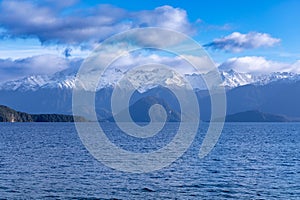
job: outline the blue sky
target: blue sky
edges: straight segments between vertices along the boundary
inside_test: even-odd
[[[91,51],[96,43],[116,33],[133,28],[144,26],[152,26],[169,28],[189,35],[204,46],[214,61],[224,69],[233,69],[241,72],[260,73],[267,73],[281,71],[300,72],[300,53],[299,49],[300,43],[300,28],[299,24],[300,16],[300,1],[294,0],[274,0],[270,1],[248,0],[241,1],[237,0],[219,1],[215,0],[209,1],[187,1],[177,0],[159,1],[155,0],[149,1],[141,1],[133,0],[129,2],[121,0],[101,1],[67,0],[63,1],[53,0],[45,0],[41,1],[33,0],[18,1],[14,0],[2,0],[0,6],[0,70],[2,81],[17,78],[28,75],[52,73],[69,66],[73,59],[85,58]],[[66,49],[70,49],[67,57],[64,53]],[[53,63],[47,61],[50,57]]]

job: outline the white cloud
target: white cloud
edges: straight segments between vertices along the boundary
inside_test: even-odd
[[[280,42],[280,39],[271,37],[270,35],[266,33],[250,32],[246,34],[244,34],[237,32],[233,32],[233,33],[229,35],[222,38],[215,39],[214,41],[208,44],[204,45],[204,46],[213,48],[214,49],[219,49],[227,51],[236,52],[240,52],[247,49],[255,49],[261,47],[271,47]]]
[[[182,9],[178,8],[174,8],[166,5],[167,6],[163,6],[156,8],[152,11],[143,11],[135,13],[134,15],[138,22],[139,22],[140,26],[153,27],[161,27],[170,29],[180,31],[184,33],[189,33],[193,30],[191,25],[189,21],[188,20],[186,11]]]
[[[5,30],[1,35],[13,37],[37,37],[42,43],[54,42],[66,44],[75,44],[96,43],[114,34],[134,28],[143,27],[161,27],[176,30],[188,34],[193,32],[192,24],[188,20],[187,14],[185,10],[178,8],[174,8],[170,6],[163,6],[151,10],[132,12],[110,5],[99,5],[92,8],[88,8],[74,11],[64,15],[61,14],[62,10],[57,9],[57,5],[63,7],[65,4],[57,4],[53,7],[49,3],[45,5],[36,3],[36,1],[27,1],[5,0],[0,3],[0,27]],[[75,1],[69,0],[66,4],[73,4]],[[53,0],[47,0],[49,2]]]
[[[274,72],[291,72],[300,73],[300,61],[296,61],[296,62],[292,64],[281,62],[274,61],[265,59],[264,57],[251,56],[248,56],[244,57],[237,57],[229,59],[218,67],[222,70],[228,70],[232,69],[238,72],[248,73],[259,74],[266,74]]]

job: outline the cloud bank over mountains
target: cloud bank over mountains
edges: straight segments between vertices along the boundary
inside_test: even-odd
[[[14,60],[10,59],[0,59],[0,82],[4,82],[10,80],[18,79],[26,76],[37,75],[45,75],[52,74],[56,72],[61,71],[68,68],[74,67],[74,65],[80,65],[82,60],[77,58],[70,60],[59,56],[53,55],[41,55],[39,56],[35,56],[22,59],[18,59]]]
[[[48,75],[67,69],[78,68],[84,59],[76,58],[69,58],[52,55],[41,55],[27,58],[14,60],[10,59],[0,59],[0,82],[19,79],[27,76],[36,75]],[[300,60],[293,63],[276,62],[276,61],[269,60],[263,57],[253,56],[246,56],[244,57],[237,57],[231,58],[222,63],[218,66],[221,71],[228,71],[232,69],[237,72],[244,73],[250,73],[256,75],[267,74],[274,72],[289,72],[300,73]],[[120,58],[112,64],[112,66],[123,73],[132,68],[138,66],[151,63],[160,63],[171,67],[183,74],[191,74],[194,72],[191,65],[180,57],[159,56],[154,54],[146,55],[139,54],[135,55],[131,55],[131,54]],[[208,62],[204,56],[201,61],[197,60],[204,65]],[[196,57],[188,59],[200,59]]]

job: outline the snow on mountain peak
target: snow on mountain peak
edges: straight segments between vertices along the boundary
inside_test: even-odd
[[[20,79],[19,80],[6,82],[0,85],[0,89],[3,90],[24,90],[22,91],[31,90],[35,90],[41,87],[49,82],[49,77],[44,75],[34,75],[36,76],[31,76]]]
[[[228,70],[230,71],[225,71],[221,72],[221,76],[223,81],[222,85],[225,87],[227,87],[231,88],[245,85],[250,84],[256,82],[256,78],[254,75],[245,73],[239,73],[233,70]]]
[[[52,75],[38,75],[26,77],[22,79],[7,82],[0,84],[0,90],[17,91],[15,90],[26,91],[31,90],[32,92],[42,88],[51,89],[73,89],[77,86],[75,84],[78,67],[74,67],[56,73]],[[277,72],[265,75],[255,75],[247,73],[241,73],[233,70],[221,71],[220,75],[222,79],[222,85],[227,88],[233,88],[249,84],[253,84],[264,85],[278,80],[293,81],[300,80],[300,75],[298,74],[287,72]],[[146,91],[159,85],[163,86],[174,85],[182,88],[185,84],[182,78],[178,74],[169,72],[154,71],[158,69],[150,69],[146,70],[135,70],[129,77],[129,79],[136,88],[141,92]],[[115,69],[107,71],[102,75],[99,85],[98,83],[98,89],[113,86],[128,72],[113,68]],[[200,74],[186,74],[185,79],[190,83],[193,88],[201,90],[207,89],[205,82]],[[87,89],[92,88],[96,86],[89,85]]]

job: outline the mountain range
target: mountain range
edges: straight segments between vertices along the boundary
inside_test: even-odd
[[[227,102],[227,115],[252,110],[258,110],[272,114],[285,116],[289,118],[300,118],[300,108],[297,103],[300,102],[300,75],[292,73],[280,72],[262,75],[258,75],[246,73],[240,73],[232,70],[219,72],[222,79],[221,85],[226,88]],[[0,84],[0,103],[24,112],[41,114],[44,113],[72,114],[72,90],[76,88],[75,80],[78,68],[74,67],[56,73],[52,75],[46,75],[30,76],[17,80],[6,82]],[[175,122],[180,114],[180,107],[173,93],[163,87],[169,84],[176,85],[179,90],[182,84],[176,74],[168,74],[165,79],[163,75],[159,72],[137,71],[135,75],[140,79],[133,80],[138,89],[131,98],[129,107],[132,106],[132,112],[140,112],[140,107],[144,103],[147,108],[156,103],[163,104],[173,115],[168,117]],[[102,75],[101,82],[98,84],[95,98],[97,115],[99,120],[106,120],[111,118],[112,114],[110,100],[113,90],[118,80],[126,73],[119,69],[114,69]],[[210,107],[210,97],[205,83],[201,75],[197,74],[186,74],[185,77],[193,88],[198,98],[202,120],[209,120],[211,112]],[[147,116],[140,116],[137,113],[132,116],[139,116],[135,119],[148,119]],[[157,72],[158,76],[149,76]],[[92,91],[87,88],[88,93]],[[160,84],[153,84],[158,82]]]
[[[34,91],[42,89],[74,89],[76,86],[75,81],[78,68],[74,66],[74,68],[70,68],[56,73],[52,75],[36,75],[30,76],[17,80],[5,82],[0,83],[0,91]],[[251,84],[256,85],[264,85],[281,80],[293,82],[300,81],[300,74],[289,72],[275,72],[268,74],[256,75],[249,73],[243,73],[237,72],[233,70],[227,71],[221,71],[220,74],[222,81],[221,85],[222,85],[228,89],[232,89],[237,87]],[[98,88],[99,90],[107,87],[114,87],[116,83],[125,73],[119,69],[115,69],[108,72],[101,77],[102,81],[99,83]],[[194,73],[195,74],[186,74],[185,77],[194,89],[201,90],[206,90],[207,88],[204,80],[202,77],[202,75]],[[158,75],[151,79],[149,77],[140,75],[141,79],[138,81],[142,83],[149,82],[159,83],[161,81],[162,77]],[[143,88],[139,91],[144,92],[151,88],[150,84],[143,86],[149,88]],[[140,74],[145,74],[145,71],[140,71]],[[152,85],[153,88],[158,85]],[[174,78],[175,74],[174,76],[170,78]]]

